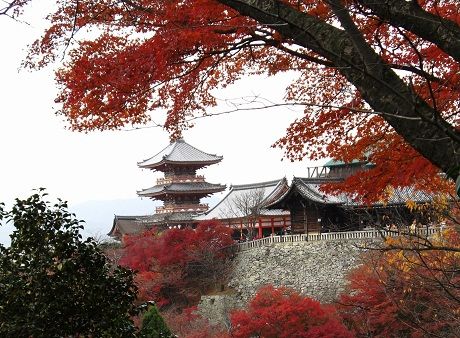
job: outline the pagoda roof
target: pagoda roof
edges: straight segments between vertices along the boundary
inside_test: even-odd
[[[366,206],[353,196],[344,193],[336,195],[324,192],[321,189],[321,185],[338,181],[333,179],[305,178],[294,177],[290,188],[283,194],[271,202],[268,208],[285,208],[285,202],[296,192],[305,199],[320,204],[339,205],[345,207],[361,207]],[[428,202],[432,201],[433,196],[424,192],[415,190],[413,187],[402,187],[398,188],[395,188],[388,201],[381,201],[373,203],[370,207],[402,205],[409,201],[420,203]]]
[[[223,157],[204,152],[190,145],[182,139],[179,139],[170,144],[158,153],[148,159],[145,160],[138,163],[138,167],[144,168],[155,169],[165,164],[171,163],[172,164],[196,164],[202,166],[208,165],[220,162]]]
[[[219,192],[225,190],[226,186],[225,185],[208,183],[209,182],[187,182],[185,183],[174,183],[159,185],[154,186],[150,188],[144,189],[138,192],[138,195],[142,197],[151,197],[160,196],[166,194],[200,194],[205,195],[214,193]]]
[[[282,210],[270,210],[263,207],[264,206],[269,204],[285,192],[289,187],[286,178],[277,180],[241,185],[232,185],[228,193],[219,203],[206,213],[197,217],[196,220],[219,219],[226,219],[244,217],[243,213],[235,205],[240,198],[246,194],[254,193],[260,190],[263,191],[263,195],[261,203],[262,207],[261,216],[283,215],[289,215],[289,212]]]

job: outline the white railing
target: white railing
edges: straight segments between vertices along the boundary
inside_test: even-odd
[[[200,175],[177,175],[173,176],[160,178],[157,179],[157,185],[176,183],[205,182],[205,180],[204,176]]]
[[[272,236],[247,242],[243,242],[235,244],[237,251],[245,251],[253,248],[257,248],[278,243],[290,243],[294,242],[317,241],[347,240],[366,239],[373,239],[390,237],[394,237],[402,235],[415,235],[423,237],[428,237],[440,231],[440,228],[436,227],[429,227],[427,228],[420,228],[415,230],[415,233],[410,233],[409,230],[405,231],[398,231],[378,230],[380,229],[361,231],[337,232],[325,233],[288,235],[278,236]]]
[[[203,212],[208,210],[209,208],[208,204],[176,204],[178,205],[170,206],[162,206],[156,207],[156,213],[159,214],[178,212]]]

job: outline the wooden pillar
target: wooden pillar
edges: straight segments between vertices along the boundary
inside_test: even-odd
[[[244,221],[240,220],[240,238],[242,241],[243,237],[243,222]]]
[[[263,219],[259,218],[258,236],[260,238],[264,237],[263,236],[262,221],[262,220]]]
[[[309,232],[308,223],[308,217],[307,210],[308,202],[305,203],[301,200],[300,202],[303,208],[303,214],[304,228],[304,232],[308,237]]]
[[[275,218],[271,217],[271,228],[272,234],[273,236],[275,231],[274,230],[274,219]]]
[[[285,235],[286,233],[286,216],[283,216],[283,231]]]

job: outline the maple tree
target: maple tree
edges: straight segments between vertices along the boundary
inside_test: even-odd
[[[270,284],[259,289],[257,293],[250,302],[247,310],[240,310],[236,311],[231,314],[232,327],[232,337],[280,337],[278,338],[289,337],[339,337],[344,338],[353,336],[339,320],[332,308],[323,306],[318,302],[307,297],[302,296],[293,290],[284,287],[278,288],[274,288]]]
[[[0,5],[0,15],[3,15],[8,16],[12,18],[16,18],[18,16],[22,13],[22,8],[31,1],[29,0],[15,0],[11,1],[3,1]]]
[[[232,251],[223,249],[233,244],[232,231],[216,220],[200,222],[196,229],[187,228],[183,229],[169,229],[160,233],[152,230],[139,234],[126,236],[123,255],[120,260],[120,264],[131,268],[137,271],[136,280],[139,290],[139,300],[155,300],[159,306],[171,304],[180,307],[196,303],[204,292],[216,286],[226,275],[227,271],[230,267],[228,261]]]
[[[153,110],[163,107],[168,112],[165,127],[175,136],[190,125],[190,119],[217,103],[211,91],[224,87],[249,74],[275,74],[292,70],[295,77],[286,92],[286,101],[306,106],[304,116],[293,122],[286,135],[275,144],[284,148],[288,157],[293,160],[308,156],[313,159],[332,157],[339,160],[366,159],[377,166],[348,181],[340,188],[366,193],[369,200],[379,198],[387,185],[400,186],[414,185],[420,189],[437,191],[448,186],[438,174],[439,169],[453,179],[458,177],[460,165],[459,99],[460,41],[460,3],[456,0],[271,0],[193,0],[189,1],[109,0],[95,2],[87,0],[61,1],[55,13],[49,15],[50,27],[33,45],[24,66],[38,69],[57,59],[65,50],[68,54],[63,65],[55,74],[61,91],[56,101],[62,104],[59,111],[75,130],[113,129],[129,124],[147,123]],[[19,7],[29,1],[17,1]]]
[[[458,310],[460,306],[460,234],[451,228],[434,238],[426,239],[415,236],[388,239],[385,246],[376,251],[371,251],[362,265],[350,275],[349,293],[341,296],[340,311],[345,321],[355,332],[358,336],[387,337],[414,337],[431,336],[454,337],[459,336],[460,318]]]

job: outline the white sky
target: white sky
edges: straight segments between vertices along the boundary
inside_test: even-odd
[[[46,10],[31,7],[28,13],[35,17],[27,20],[29,24],[19,23],[5,17],[0,17],[0,138],[0,200],[10,205],[15,197],[28,197],[34,188],[45,187],[53,198],[60,197],[72,203],[80,203],[92,200],[135,198],[137,190],[152,186],[159,175],[137,168],[137,162],[152,156],[166,146],[169,141],[167,133],[160,128],[154,128],[131,131],[76,133],[65,129],[65,122],[55,114],[54,100],[56,93],[52,68],[34,72],[18,70],[26,52],[27,45],[40,36],[46,21],[36,19],[45,16]],[[225,156],[223,161],[202,171],[210,182],[231,185],[277,179],[286,176],[289,180],[294,175],[305,176],[305,168],[311,163],[291,163],[286,160],[282,161],[282,150],[270,148],[274,142],[284,134],[286,127],[300,114],[286,108],[274,108],[263,110],[238,112],[227,115],[196,120],[196,127],[184,132],[184,140],[203,151]],[[259,95],[280,102],[289,77],[285,75],[274,79],[260,78],[247,79],[217,94],[221,98],[236,98],[249,95]],[[218,112],[231,109],[223,103],[212,111]]]

